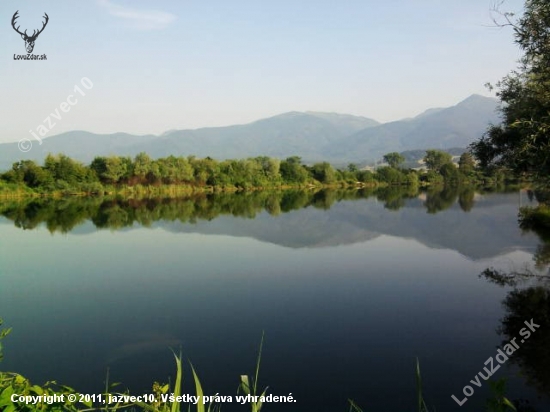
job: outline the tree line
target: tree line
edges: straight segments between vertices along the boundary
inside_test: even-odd
[[[22,185],[35,190],[49,191],[77,189],[86,192],[101,192],[105,186],[135,186],[186,185],[196,187],[209,186],[213,187],[243,189],[268,187],[286,185],[329,184],[358,182],[367,183],[376,181],[372,172],[356,170],[352,171],[335,169],[327,162],[317,163],[311,166],[304,165],[299,157],[290,157],[284,160],[266,157],[219,161],[211,158],[183,157],[171,156],[152,160],[146,153],[140,153],[133,158],[120,156],[96,157],[89,165],[85,165],[63,154],[53,155],[49,153],[42,166],[31,160],[24,160],[13,164],[12,169],[0,175],[0,179],[7,184]]]
[[[486,178],[477,170],[472,156],[468,153],[462,154],[458,167],[453,164],[449,154],[438,150],[427,150],[425,160],[428,171],[401,168],[404,158],[399,153],[390,153],[383,157],[388,165],[372,170],[361,169],[353,163],[342,169],[335,168],[329,162],[319,162],[312,165],[304,164],[299,156],[294,156],[282,160],[263,156],[245,159],[219,161],[211,158],[183,157],[170,156],[153,160],[147,153],[140,153],[133,158],[121,156],[96,156],[90,164],[86,165],[63,154],[49,154],[41,166],[32,160],[24,160],[14,163],[11,169],[0,175],[0,191],[7,192],[18,188],[40,193],[57,192],[98,194],[124,187],[156,187],[175,185],[196,188],[210,188],[234,190],[281,187],[303,187],[312,185],[341,186],[359,185],[366,186],[389,185],[412,185],[440,183],[457,184],[461,182],[477,182]]]

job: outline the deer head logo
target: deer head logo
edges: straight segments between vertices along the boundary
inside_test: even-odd
[[[18,17],[18,11],[16,11],[12,18],[12,26],[17,33],[21,35],[22,38],[25,42],[25,46],[28,53],[32,53],[36,39],[46,26],[49,20],[48,14],[44,13],[45,23],[44,21],[43,26],[39,31],[34,30],[31,36],[27,35],[27,30],[24,32],[19,31],[19,26],[15,27],[16,21]]]

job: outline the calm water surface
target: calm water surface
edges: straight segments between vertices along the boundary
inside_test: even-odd
[[[123,382],[134,393],[149,392],[153,381],[168,382],[175,369],[170,348],[179,349],[194,363],[207,394],[235,395],[240,374],[253,374],[260,337],[266,332],[259,384],[269,386],[269,393],[295,396],[297,404],[267,405],[264,411],[347,411],[348,397],[369,411],[415,411],[415,358],[421,361],[425,399],[439,411],[480,411],[489,393],[487,382],[460,408],[450,395],[463,399],[462,390],[508,337],[497,332],[507,311],[502,302],[513,291],[478,276],[489,267],[511,271],[533,266],[533,256],[541,242],[535,233],[522,233],[517,224],[518,205],[530,202],[525,193],[448,195],[381,194],[371,197],[338,193],[304,194],[297,192],[285,195],[241,195],[174,201],[126,201],[78,200],[0,205],[0,315],[14,330],[5,343],[5,358],[1,369],[17,371],[38,382],[54,379],[88,393],[101,391],[108,367],[111,381]],[[508,378],[508,397],[529,399],[541,412],[550,408],[543,391],[549,386],[535,376],[520,377],[517,362],[509,361],[493,378]],[[225,404],[222,410],[246,410],[234,404]],[[191,393],[193,389],[188,376],[183,392]]]

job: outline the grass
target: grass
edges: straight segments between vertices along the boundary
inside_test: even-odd
[[[258,399],[266,395],[267,389],[267,386],[262,393],[258,398],[258,387],[259,373],[262,353],[264,338],[264,333],[262,333],[256,365],[255,375],[251,383],[248,375],[241,375],[241,380],[240,385],[238,391],[242,391],[245,395],[250,396],[254,399],[250,401],[251,408],[251,412],[260,412],[264,403]]]

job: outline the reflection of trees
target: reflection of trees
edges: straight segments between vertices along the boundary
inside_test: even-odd
[[[426,199],[425,204],[428,213],[434,214],[440,211],[446,210],[450,207],[455,203],[458,196],[458,187],[454,186],[445,186],[441,187],[430,187],[426,194]]]
[[[549,277],[527,270],[523,272],[503,272],[491,268],[484,271],[481,276],[492,282],[501,286],[514,286],[513,290],[509,292],[503,302],[504,307],[506,312],[497,331],[503,338],[502,346],[506,344],[515,338],[519,347],[510,357],[510,361],[519,366],[521,373],[525,378],[528,385],[533,387],[542,395],[550,396],[550,298]],[[526,327],[525,322],[532,321],[541,326],[526,339],[519,332]],[[535,286],[524,286],[535,281]],[[523,288],[517,287],[524,284]]]
[[[550,275],[546,269],[550,263],[550,237],[540,236],[542,242],[533,258],[536,268],[526,268],[520,271],[507,272],[489,268],[483,271],[480,276],[497,285],[513,287],[504,300],[503,305],[506,311],[498,331],[503,337],[503,345],[516,338],[519,348],[510,357],[510,361],[518,365],[522,374],[529,385],[537,389],[540,394],[550,396]],[[525,322],[531,321],[540,326],[528,338],[524,335],[520,335],[520,331],[526,328]],[[541,234],[540,228],[531,227],[536,233]]]
[[[539,203],[548,204],[550,204],[550,190],[545,187],[539,187],[532,191],[528,191],[528,196],[530,192],[531,194],[530,199],[534,196]]]
[[[405,206],[405,200],[418,196],[418,190],[417,186],[389,186],[378,189],[376,192],[377,200],[384,202],[384,207],[389,210],[395,211],[400,209]]]
[[[396,185],[378,188],[363,188],[359,189],[339,188],[316,190],[246,191],[234,193],[220,192],[196,195],[183,198],[144,198],[110,197],[74,197],[58,199],[48,198],[36,198],[19,201],[0,202],[0,215],[12,220],[17,228],[32,229],[43,223],[52,232],[66,233],[89,220],[98,228],[119,229],[137,224],[147,227],[160,220],[188,223],[195,223],[200,220],[212,220],[221,215],[231,215],[236,217],[253,218],[264,211],[274,216],[303,208],[311,207],[327,210],[339,201],[351,201],[376,196],[388,210],[398,210],[406,206],[407,200],[417,198],[419,194],[418,187],[414,185],[404,186]],[[469,211],[474,205],[474,192],[470,187],[432,187],[428,189],[424,204],[430,214],[446,209],[456,202],[457,196],[462,211]],[[539,255],[546,260],[550,259],[550,247],[540,251]]]
[[[538,247],[534,257],[535,263],[538,269],[542,269],[546,266],[550,264],[550,226],[547,221],[548,217],[535,219],[530,218],[529,213],[530,208],[520,210],[520,226],[523,231],[528,232],[530,231],[535,232],[542,241]],[[535,197],[538,202],[541,203],[549,202],[550,200],[549,191],[528,191],[530,197]]]
[[[519,331],[526,326],[524,322],[533,319],[534,323],[541,326],[530,337],[520,344],[520,349],[513,353],[512,358],[524,374],[529,385],[533,386],[542,394],[550,395],[550,291],[547,287],[538,286],[520,290],[514,290],[510,292],[503,302],[507,312],[502,322],[500,332],[508,341],[516,337],[520,338]]]
[[[141,199],[88,197],[84,198],[48,199],[34,199],[23,202],[0,203],[0,214],[13,221],[16,226],[25,229],[32,229],[43,223],[52,232],[69,232],[75,227],[89,220],[98,228],[119,229],[137,224],[147,227],[156,221],[180,221],[184,223],[194,223],[200,220],[212,220],[221,215],[231,215],[236,217],[253,218],[264,210],[272,216],[311,206],[328,210],[335,202],[345,199],[350,200],[365,198],[370,192],[340,189],[315,191],[293,190],[275,192],[267,191],[204,194],[186,198],[151,198]]]
[[[25,202],[15,202],[2,205],[0,212],[1,214],[14,222],[15,226],[24,229],[34,229],[44,221],[51,232],[59,231],[63,233],[69,232],[78,225],[84,222],[92,215],[96,212],[102,202],[101,198],[89,198],[79,199],[67,198],[58,200],[48,199],[35,199]]]
[[[465,212],[469,212],[473,208],[474,204],[475,192],[474,188],[471,186],[466,186],[459,188],[459,192],[458,195],[460,208]]]
[[[312,203],[313,207],[321,209],[326,210],[330,209],[333,204],[339,199],[338,192],[331,190],[320,190],[313,195]]]

